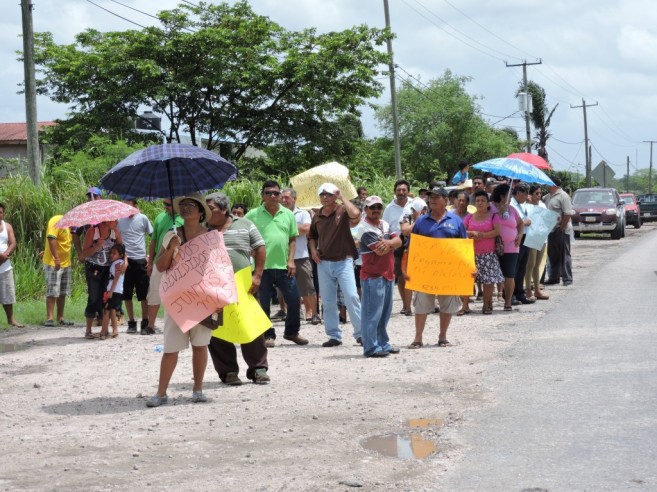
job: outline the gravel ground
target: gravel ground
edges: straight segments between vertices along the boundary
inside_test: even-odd
[[[222,386],[210,362],[207,370],[205,392],[211,401],[202,405],[191,403],[191,352],[183,351],[169,390],[170,404],[156,409],[145,408],[145,398],[155,393],[159,369],[161,336],[124,335],[124,325],[117,340],[85,341],[82,327],[13,329],[0,334],[0,421],[4,430],[0,459],[0,488],[7,490],[156,490],[212,490],[219,486],[258,491],[295,490],[441,490],[441,476],[453,468],[468,447],[460,440],[459,427],[471,410],[495,403],[495,394],[482,385],[482,380],[505,356],[505,352],[566,295],[590,271],[636,237],[652,232],[656,225],[648,224],[638,230],[628,229],[626,238],[616,242],[605,237],[579,240],[573,244],[574,283],[571,287],[551,286],[545,290],[552,298],[505,314],[497,302],[493,316],[482,316],[480,301],[472,304],[473,314],[453,319],[448,336],[454,347],[437,348],[438,316],[430,316],[425,333],[425,348],[411,351],[403,348],[413,340],[413,318],[394,314],[388,329],[392,342],[402,348],[401,354],[382,359],[365,359],[353,341],[351,324],[343,325],[345,345],[334,348],[322,348],[323,326],[304,325],[301,332],[311,343],[303,348],[282,340],[282,324],[277,322],[279,337],[276,347],[269,350],[271,385]],[[392,458],[363,446],[368,438],[388,435],[427,440],[426,448],[415,442],[408,449],[419,455],[435,446],[435,451],[423,459]],[[436,419],[425,428],[411,428],[409,419]],[[393,313],[398,313],[402,305],[396,300]]]

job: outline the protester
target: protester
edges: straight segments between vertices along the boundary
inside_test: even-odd
[[[454,186],[460,185],[469,179],[469,163],[463,161],[458,164],[459,170],[455,174],[452,179],[451,184]]]
[[[123,298],[128,316],[128,327],[126,333],[137,333],[137,323],[135,319],[133,301],[133,295],[136,294],[138,300],[141,304],[141,311],[142,317],[140,329],[142,335],[155,334],[154,329],[149,329],[147,296],[149,287],[148,262],[149,258],[146,249],[146,237],[154,232],[151,222],[143,213],[139,212],[126,218],[122,218],[117,221],[119,230],[121,234],[129,262],[124,278]],[[125,203],[137,208],[137,203],[135,199],[125,199]]]
[[[231,210],[231,214],[235,217],[244,217],[248,212],[248,208],[246,204],[242,203],[235,203],[232,208]]]
[[[102,327],[100,334],[100,339],[106,339],[108,335],[108,328],[111,321],[113,331],[111,335],[112,339],[118,337],[118,323],[116,310],[122,301],[125,275],[121,271],[121,266],[124,262],[126,257],[124,244],[116,244],[111,247],[110,254],[111,265],[110,266],[107,286],[103,296],[104,309]]]
[[[364,202],[364,208],[365,216],[360,224],[358,236],[359,242],[359,251],[362,257],[362,266],[360,274],[362,289],[361,318],[361,329],[363,349],[365,357],[383,357],[393,354],[399,353],[399,349],[390,344],[387,332],[387,325],[391,315],[393,298],[394,264],[394,250],[401,247],[401,239],[398,233],[390,231],[389,225],[384,221],[380,219],[383,209],[383,201],[377,196],[370,196]]]
[[[464,222],[468,236],[474,240],[475,259],[477,270],[476,282],[482,285],[483,297],[482,314],[493,314],[493,290],[495,284],[504,282],[504,277],[500,268],[498,257],[495,252],[495,239],[500,233],[500,224],[495,222],[493,212],[489,210],[489,195],[481,189],[475,192],[475,212],[466,216]]]
[[[532,293],[535,298],[539,300],[548,300],[550,295],[544,294],[540,287],[540,279],[545,268],[546,259],[547,239],[542,248],[538,250],[530,248],[528,258],[525,276],[525,289],[527,297],[531,297]],[[532,185],[529,190],[529,210],[533,207],[547,208],[541,199],[542,195],[541,187],[537,185]]]
[[[524,281],[525,275],[530,248],[524,245],[525,235],[523,232],[519,247],[519,252],[516,265],[516,270],[514,282],[514,292],[513,297],[515,301],[519,301],[523,304],[533,304],[536,300],[535,296],[525,296]],[[522,219],[525,231],[531,224],[526,205],[529,192],[529,188],[527,184],[520,182],[513,188],[510,204],[518,213]]]
[[[365,200],[368,196],[368,192],[366,188],[362,186],[361,186],[357,188],[357,197],[351,200],[352,203],[358,207],[361,212],[362,212],[364,208],[364,204]]]
[[[475,205],[475,199],[474,192],[485,189],[484,178],[481,176],[477,176],[472,178],[472,190],[469,195],[469,205]]]
[[[448,192],[443,188],[434,187],[429,192],[429,213],[420,217],[413,226],[412,233],[433,238],[447,239],[452,238],[467,238],[466,230],[460,218],[451,212],[446,211],[448,196]],[[415,338],[408,348],[417,349],[423,346],[423,334],[428,314],[434,312],[436,298],[438,299],[440,312],[440,329],[438,341],[438,347],[446,347],[451,345],[447,339],[447,333],[452,316],[458,312],[461,307],[460,297],[455,295],[434,295],[421,292],[417,292],[415,296]]]
[[[81,238],[90,226],[91,225],[87,225],[79,227],[72,229],[72,242],[78,258],[80,261],[84,261],[84,257],[82,253],[82,242]],[[102,198],[102,191],[97,187],[89,187],[86,194],[87,201],[93,201]]]
[[[360,212],[355,205],[343,197],[340,190],[333,183],[324,183],[319,187],[318,192],[322,206],[313,217],[308,237],[308,244],[312,258],[316,262],[324,315],[325,331],[329,338],[322,346],[327,348],[342,345],[342,332],[340,328],[337,300],[337,286],[342,289],[345,304],[354,327],[354,337],[358,342],[361,337],[361,323],[360,304],[354,276],[354,259],[359,255],[349,229],[360,222]],[[341,204],[337,205],[337,200],[341,200]]]
[[[512,311],[514,286],[515,286],[515,273],[520,241],[524,233],[524,227],[523,220],[515,209],[509,205],[508,194],[511,187],[507,184],[500,184],[494,190],[491,198],[495,214],[494,223],[500,224],[500,236],[502,239],[504,247],[504,253],[500,260],[500,265],[504,278],[504,311]],[[516,304],[520,304],[519,300]]]
[[[5,208],[4,204],[0,203],[0,301],[2,304],[6,315],[8,324],[15,327],[23,327],[23,325],[15,319],[13,312],[13,306],[16,302],[15,295],[15,287],[13,271],[13,267],[10,258],[16,248],[16,240],[12,226],[8,223],[4,221]]]
[[[85,276],[87,284],[88,295],[87,304],[85,309],[86,327],[85,338],[90,339],[98,338],[92,332],[93,320],[100,316],[102,325],[103,301],[103,294],[109,273],[110,259],[110,250],[113,245],[122,243],[122,237],[117,225],[117,221],[105,221],[88,229],[85,235],[82,253],[85,260]],[[125,270],[125,263],[121,268]]]
[[[223,233],[225,246],[227,250],[235,273],[251,266],[250,258],[253,253],[255,260],[255,265],[249,290],[251,294],[257,295],[264,269],[266,255],[265,242],[255,225],[248,219],[240,217],[234,217],[228,212],[230,205],[228,197],[222,193],[214,193],[205,197],[212,214],[208,220],[208,226]],[[214,366],[222,382],[227,385],[234,386],[244,384],[239,377],[239,369],[235,344],[213,336],[208,347]],[[240,345],[241,353],[248,367],[246,374],[247,378],[257,384],[265,384],[269,383],[267,352],[264,336],[260,335],[252,341]]]
[[[572,231],[571,219],[575,212],[572,207],[572,203],[570,197],[561,187],[561,180],[555,176],[551,180],[556,184],[548,187],[549,195],[543,198],[548,209],[554,211],[559,215],[559,219],[554,229],[548,236],[548,244],[547,248],[550,277],[545,281],[545,285],[551,285],[558,284],[561,277],[564,286],[568,286],[572,284],[573,279],[572,272],[572,259],[570,251],[570,235]]]
[[[178,353],[192,345],[192,358],[193,378],[192,403],[207,402],[207,398],[202,391],[203,381],[207,363],[207,347],[210,342],[212,331],[201,324],[194,325],[188,332],[184,333],[169,314],[165,312],[164,325],[164,340],[157,393],[146,402],[147,407],[157,407],[168,402],[167,389],[178,360]],[[206,203],[205,197],[196,191],[177,198],[173,202],[173,206],[183,219],[184,223],[176,232],[168,231],[162,239],[161,245],[155,265],[156,269],[160,272],[164,272],[175,263],[178,247],[186,242],[208,232],[203,222],[211,216],[211,212]]]
[[[269,318],[273,286],[278,287],[283,295],[287,306],[287,311],[285,323],[284,339],[291,341],[298,345],[306,345],[309,341],[299,335],[300,327],[300,296],[295,277],[296,269],[295,259],[296,240],[298,229],[294,214],[280,204],[280,186],[276,181],[266,180],[262,187],[261,197],[263,202],[261,206],[251,210],[246,214],[246,218],[253,222],[265,241],[266,253],[265,266],[259,290],[259,303]],[[265,343],[268,348],[275,347],[276,330],[272,327],[265,334]]]
[[[410,215],[411,213],[409,206],[411,202],[408,198],[408,194],[410,190],[410,185],[408,181],[402,179],[395,181],[393,189],[395,197],[386,207],[383,216],[383,220],[387,222],[391,228],[391,232],[401,233],[400,224],[402,218],[406,215]],[[395,273],[397,281],[398,291],[402,301],[402,308],[400,314],[412,317],[411,302],[412,293],[405,288],[405,280],[401,268],[401,262],[403,254],[403,248],[399,247],[394,253],[395,259]]]
[[[42,261],[45,274],[46,286],[46,319],[44,326],[51,327],[55,325],[54,318],[55,305],[57,309],[57,323],[62,326],[72,326],[74,323],[65,319],[64,314],[66,297],[71,295],[72,274],[71,269],[71,254],[72,236],[69,228],[55,228],[56,223],[64,216],[55,214],[49,221],[47,226],[44,253]]]
[[[162,274],[158,269],[154,267],[156,260],[156,254],[160,251],[162,242],[164,235],[174,227],[174,222],[176,228],[182,226],[184,221],[177,213],[173,212],[173,205],[171,199],[165,199],[161,201],[165,210],[158,214],[155,219],[153,225],[153,230],[149,247],[147,266],[147,273],[149,277],[149,285],[146,300],[147,301],[148,323],[146,334],[152,334],[156,333],[155,326],[156,317],[160,307],[161,302],[159,290]]]
[[[296,202],[297,193],[294,189],[286,188],[281,192],[281,203],[288,209],[293,212],[296,221],[299,234],[296,239],[294,260],[296,268],[295,277],[299,291],[305,310],[305,320],[311,324],[316,325],[321,323],[321,319],[316,311],[317,301],[317,294],[314,287],[313,280],[313,272],[311,262],[309,255],[307,235],[309,231],[311,222],[311,218],[308,212],[297,207]],[[279,304],[283,310],[285,301],[283,297],[279,295]]]

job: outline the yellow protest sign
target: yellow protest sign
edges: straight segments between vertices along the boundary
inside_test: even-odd
[[[345,166],[336,162],[330,162],[307,170],[291,178],[290,181],[297,194],[296,205],[300,208],[308,209],[311,208],[319,208],[321,205],[317,190],[323,184],[329,182],[338,187],[345,199],[352,199],[356,197],[357,193],[355,188],[349,179],[349,169]]]
[[[407,273],[410,278],[406,283],[406,289],[432,294],[445,295],[471,295],[473,291],[473,278],[472,273],[476,271],[473,240],[469,239],[437,239],[415,234],[411,234],[408,259]]]
[[[261,308],[259,303],[254,296],[248,293],[252,283],[251,267],[246,267],[235,273],[235,282],[236,283],[238,302],[227,306],[223,310],[223,324],[212,332],[213,336],[233,343],[242,344],[251,342],[271,327],[272,323]]]

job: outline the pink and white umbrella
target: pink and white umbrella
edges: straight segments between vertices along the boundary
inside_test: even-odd
[[[517,153],[511,154],[506,157],[510,158],[514,158],[522,160],[534,166],[539,169],[544,170],[550,170],[552,169],[549,163],[545,159],[538,155],[524,152],[522,153]]]
[[[139,210],[132,206],[119,201],[107,199],[99,199],[83,203],[75,207],[65,214],[54,226],[58,228],[79,227],[86,225],[95,225],[107,221],[111,221],[137,214]]]

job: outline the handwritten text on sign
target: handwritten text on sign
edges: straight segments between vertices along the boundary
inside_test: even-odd
[[[237,302],[237,295],[232,266],[228,253],[225,247],[222,234],[217,231],[212,231],[195,238],[180,246],[172,266],[164,273],[160,286],[160,294],[164,307],[183,332],[187,332],[201,321],[226,305]]]
[[[476,270],[473,243],[472,239],[438,239],[412,234],[409,249],[407,273],[410,278],[405,285],[407,289],[431,294],[446,295],[471,295],[473,290],[473,278],[472,273]]]

